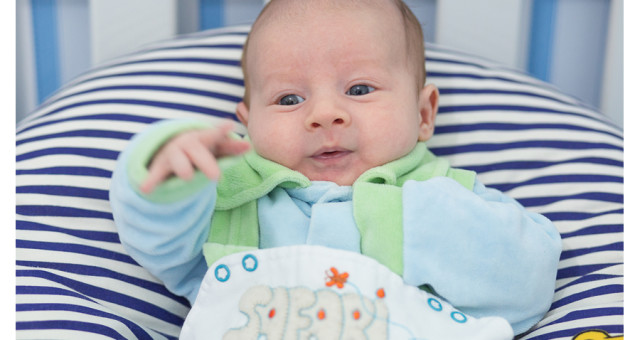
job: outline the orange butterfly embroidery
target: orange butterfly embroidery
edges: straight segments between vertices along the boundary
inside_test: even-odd
[[[342,289],[347,280],[349,276],[350,275],[346,272],[342,273],[339,273],[337,269],[335,267],[331,267],[330,269],[331,273],[327,272],[325,272],[327,276],[326,281],[326,286],[329,287],[335,285],[339,288]]]

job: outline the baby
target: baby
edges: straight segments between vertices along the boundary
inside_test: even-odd
[[[424,288],[471,316],[500,316],[508,320],[516,334],[526,331],[542,318],[552,302],[561,244],[558,232],[547,218],[527,211],[513,199],[480,183],[473,172],[450,168],[446,160],[433,156],[423,143],[433,135],[439,95],[435,85],[425,85],[424,45],[420,24],[401,0],[271,0],[254,24],[243,53],[245,96],[236,111],[238,119],[247,127],[248,137],[243,140],[230,134],[232,123],[212,127],[202,122],[170,121],[155,124],[137,136],[119,158],[110,194],[115,219],[122,242],[129,254],[174,292],[194,302],[208,266],[223,256],[247,250],[306,244],[353,251],[372,257],[403,277],[406,283]]]

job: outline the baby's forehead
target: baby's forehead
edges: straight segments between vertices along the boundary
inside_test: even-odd
[[[253,26],[252,31],[258,30],[265,25],[271,23],[281,21],[287,22],[296,17],[307,14],[311,15],[329,12],[350,13],[348,12],[366,9],[377,9],[381,11],[367,11],[372,15],[383,15],[388,21],[393,12],[399,13],[399,8],[395,5],[394,0],[271,0],[265,7]]]

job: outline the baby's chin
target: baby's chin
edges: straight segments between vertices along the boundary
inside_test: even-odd
[[[357,174],[325,174],[317,175],[319,174],[309,175],[306,174],[304,175],[312,181],[319,181],[332,182],[340,186],[352,186],[355,181],[360,177],[361,173]]]

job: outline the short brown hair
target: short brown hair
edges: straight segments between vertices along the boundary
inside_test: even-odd
[[[425,64],[423,32],[419,21],[407,5],[401,0],[391,0],[398,9],[401,14],[405,35],[405,40],[407,44],[407,55],[409,65],[414,65],[417,69],[416,80],[419,91],[424,86],[426,78],[426,71]],[[250,104],[249,99],[250,95],[249,78],[246,65],[248,48],[251,37],[251,33],[249,33],[242,52],[241,64],[244,80],[245,90],[243,98],[244,103],[248,108]],[[267,3],[258,16],[255,21],[251,31],[253,31],[257,25],[268,11],[272,4],[279,0],[272,0]]]

